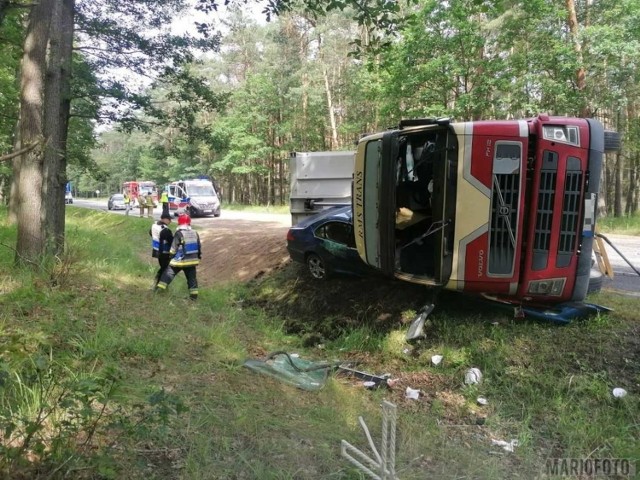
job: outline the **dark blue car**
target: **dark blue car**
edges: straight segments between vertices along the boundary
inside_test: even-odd
[[[313,216],[307,218],[289,229],[287,236],[287,248],[290,256],[294,261],[304,263],[312,277],[318,280],[326,280],[334,274],[340,274],[363,275],[372,274],[373,270],[361,260],[356,250],[352,222],[352,212],[350,206],[329,208]]]

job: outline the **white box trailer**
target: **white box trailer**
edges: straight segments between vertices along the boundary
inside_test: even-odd
[[[290,210],[293,226],[305,218],[332,206],[351,204],[351,194],[355,157],[355,151],[328,151],[324,152],[291,152],[290,157]]]

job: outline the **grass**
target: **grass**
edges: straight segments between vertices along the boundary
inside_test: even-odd
[[[402,480],[432,478],[533,478],[544,473],[546,459],[559,457],[640,459],[639,346],[637,300],[602,292],[592,300],[614,308],[611,314],[562,327],[538,322],[513,320],[510,313],[454,295],[445,295],[427,326],[428,338],[413,347],[403,342],[406,323],[416,308],[416,291],[410,286],[364,279],[337,279],[318,289],[292,264],[257,283],[203,289],[197,306],[185,300],[184,277],[160,299],[148,291],[155,267],[148,255],[148,221],[67,207],[68,254],[48,271],[34,273],[13,269],[11,247],[15,242],[15,229],[3,221],[7,214],[0,211],[0,341],[0,420],[5,458],[1,463],[3,476],[15,478],[276,479],[365,479],[339,453],[342,438],[368,452],[367,441],[357,419],[362,415],[376,443],[380,446],[381,402],[384,398],[398,405],[397,470]],[[310,393],[243,368],[246,358],[259,358],[280,349],[314,361],[350,360],[365,372],[392,374],[394,389],[367,390],[354,378],[332,375],[323,389]],[[484,373],[481,385],[463,385],[465,369],[475,366]],[[520,441],[513,454],[491,445],[491,439]],[[419,401],[405,399],[405,387],[421,389]],[[630,392],[624,399],[614,399],[610,391],[619,386]],[[20,451],[19,447],[31,430],[37,439]],[[431,366],[430,358],[435,353],[445,356],[441,366]],[[478,395],[490,400],[484,408],[476,403]]]
[[[628,235],[640,235],[640,214],[636,213],[632,215],[627,215],[620,217],[607,216],[598,219],[598,228],[604,233],[614,233]]]

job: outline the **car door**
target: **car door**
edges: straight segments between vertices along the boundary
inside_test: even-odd
[[[362,274],[367,273],[368,269],[361,259],[356,248],[352,224],[342,221],[329,221],[318,227],[314,233],[315,236],[318,240],[318,253],[324,261],[326,268],[333,272],[357,274]]]

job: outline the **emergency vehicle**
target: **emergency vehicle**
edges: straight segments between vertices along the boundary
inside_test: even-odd
[[[221,211],[221,206],[219,197],[213,184],[209,179],[189,179],[171,182],[166,188],[168,193],[169,203],[169,208],[177,215],[180,213],[188,213],[191,217],[212,215],[219,218]]]
[[[138,196],[148,194],[152,196],[154,203],[158,204],[158,193],[156,183],[153,181],[127,181],[122,184],[122,194],[128,193],[131,199],[131,206],[133,207],[137,205],[137,200]]]

